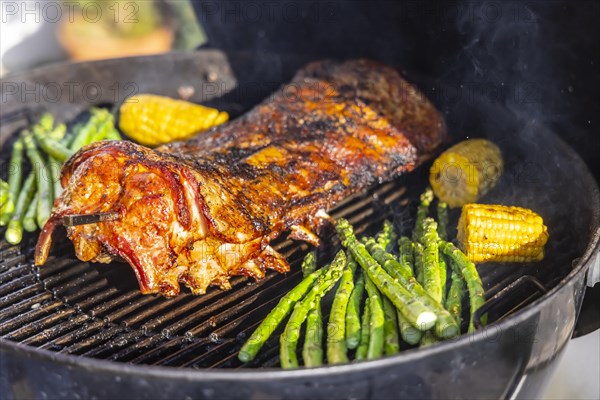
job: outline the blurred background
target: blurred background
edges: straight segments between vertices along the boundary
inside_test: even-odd
[[[191,1],[187,0],[133,0],[18,1],[1,0],[0,51],[0,75],[32,68],[46,63],[69,60],[78,61],[160,53],[176,49],[184,50],[196,48],[205,42],[206,38],[196,18]]]

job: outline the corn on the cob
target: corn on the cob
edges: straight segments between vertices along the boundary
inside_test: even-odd
[[[167,97],[148,94],[139,94],[128,98],[120,108],[120,118],[119,125],[122,131],[140,144],[153,147],[162,144],[174,141],[187,139],[195,134],[227,121],[229,117],[226,112],[181,100],[177,100]]]
[[[453,146],[440,155],[434,162],[430,171],[430,183],[436,196],[451,207],[459,207],[467,203],[475,202],[496,184],[503,171],[503,159],[499,148],[493,143],[484,139],[471,139],[459,143]]]
[[[528,209],[512,206],[475,204],[468,204],[463,207],[461,216],[458,225],[458,239],[470,261],[475,262],[525,262],[542,260],[544,256],[544,248],[549,236],[542,218],[534,212]]]

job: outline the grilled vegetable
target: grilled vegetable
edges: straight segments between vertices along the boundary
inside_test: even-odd
[[[74,151],[69,148],[58,141],[52,138],[48,131],[44,130],[41,125],[38,125],[33,127],[32,131],[37,142],[46,153],[53,158],[61,162],[65,161],[74,154]],[[61,124],[57,130],[62,130],[66,129],[64,125]],[[58,132],[52,135],[58,137]]]
[[[177,100],[167,97],[148,94],[139,94],[128,98],[121,107],[119,125],[122,131],[130,137],[140,143],[147,146],[155,146],[174,141],[187,139],[199,132],[203,131],[227,121],[229,117],[226,112],[181,100]]]
[[[305,277],[309,275],[315,271],[317,266],[316,257],[316,252],[314,251],[310,251],[305,257],[301,265],[301,270],[304,277]]]
[[[347,306],[346,317],[346,327],[345,331],[346,337],[346,344],[348,349],[355,349],[359,344],[361,336],[361,329],[360,310],[361,300],[364,292],[365,280],[364,275],[360,270]]]
[[[384,249],[389,252],[390,251],[394,241],[395,241],[397,236],[394,229],[392,222],[386,219],[384,222],[382,231],[377,234],[376,237],[377,243]]]
[[[426,347],[436,343],[439,342],[438,338],[431,331],[427,331],[422,337],[420,343],[419,342],[420,347]]]
[[[317,303],[316,307],[310,310],[307,316],[305,341],[303,347],[303,358],[305,366],[310,367],[317,367],[323,364],[323,347],[322,343],[323,331],[321,310],[320,301]]]
[[[282,321],[289,313],[292,308],[311,288],[314,282],[323,274],[324,270],[321,269],[314,272],[306,277],[283,297],[251,335],[239,352],[238,357],[242,362],[248,362],[252,360],[266,341],[277,328]]]
[[[396,353],[400,350],[399,343],[397,320],[397,311],[396,309],[386,296],[382,296],[383,307],[384,315],[384,349],[386,355],[391,355]]]
[[[538,261],[544,259],[544,246],[548,239],[549,235],[541,217],[531,210],[520,207],[497,205],[469,204],[464,206],[458,224],[458,239],[469,260],[473,262],[523,262]]]
[[[301,327],[305,320],[309,311],[316,306],[316,303],[320,301],[321,297],[331,289],[341,277],[346,264],[346,257],[343,251],[339,251],[336,255],[330,266],[326,268],[323,274],[317,280],[304,299],[295,305],[284,331],[280,337],[280,361],[282,368],[294,368],[298,366],[296,351]]]
[[[366,297],[365,304],[361,321],[361,332],[359,345],[356,349],[355,358],[357,360],[362,360],[367,359],[368,352],[370,339],[370,329],[371,319],[370,302],[370,298]],[[363,274],[366,280],[366,273],[363,272]]]
[[[435,323],[437,319],[436,314],[419,299],[414,298],[413,294],[404,286],[390,277],[387,273],[368,252],[363,244],[359,243],[354,234],[351,226],[346,219],[338,219],[336,227],[337,231],[343,245],[349,249],[355,259],[382,293],[389,298],[396,308],[400,310],[405,316],[407,320],[417,328],[426,330],[432,327]]]
[[[476,201],[489,191],[497,182],[503,171],[504,163],[500,149],[493,143],[484,139],[471,139],[459,143],[451,147],[439,156],[434,162],[430,171],[429,181],[436,196],[451,207],[457,207]]]
[[[49,219],[53,203],[53,191],[49,179],[51,174],[46,162],[38,151],[33,137],[28,131],[24,131],[23,140],[28,157],[30,160],[35,173],[35,178],[38,196],[36,220],[39,227],[43,227],[47,220]]]
[[[2,207],[8,202],[9,198],[9,186],[7,182],[1,179],[0,180],[0,207]]]
[[[35,185],[35,174],[31,172],[23,184],[16,203],[14,212],[12,215],[5,233],[6,241],[12,244],[17,244],[21,242],[23,233],[22,221],[32,199],[34,195],[36,186]]]
[[[381,357],[383,355],[384,347],[384,325],[385,317],[383,309],[382,297],[375,285],[367,275],[365,278],[365,286],[367,294],[369,298],[370,310],[369,337],[369,342],[367,354],[367,359],[372,359]]]
[[[439,200],[437,207],[438,225],[438,233],[439,237],[443,240],[447,240],[448,213],[447,204]]]
[[[24,230],[28,232],[32,232],[36,231],[38,227],[36,221],[37,205],[39,198],[38,194],[36,190],[34,195],[23,218],[22,225]]]
[[[348,303],[354,286],[353,279],[356,268],[356,264],[351,255],[347,254],[347,264],[345,268],[331,308],[327,331],[327,360],[329,364],[345,363],[348,362],[346,342],[345,339],[346,315]]]
[[[423,223],[428,214],[430,204],[433,200],[433,193],[431,188],[427,188],[420,196],[420,203],[417,210],[417,216],[413,233],[413,241],[420,241],[423,234],[424,228]]]
[[[417,282],[412,274],[410,266],[395,260],[393,256],[386,252],[372,240],[367,243],[369,252],[378,263],[383,266],[384,270],[389,273],[392,279],[407,288],[410,292],[412,297],[420,300],[426,306],[433,310],[437,317],[437,322],[435,328],[436,334],[444,338],[450,338],[456,336],[459,332],[459,327],[447,310],[445,310],[441,304],[433,299],[429,293]],[[415,326],[424,331],[428,329],[423,327]]]
[[[421,339],[423,334],[422,331],[416,328],[409,323],[401,312],[398,311],[397,314],[398,325],[402,339],[405,342],[411,345],[417,345]]]
[[[0,215],[0,226],[6,225],[10,219],[15,208],[21,186],[22,176],[22,168],[23,152],[24,148],[22,140],[19,138],[14,144],[9,165],[8,188],[8,198],[6,203],[2,207],[2,211]]]
[[[423,261],[424,249],[421,243],[415,242],[414,245],[414,271],[416,279],[419,284],[423,285]]]
[[[437,233],[437,224],[432,218],[426,218],[423,223],[424,229],[422,240],[424,246],[423,261],[423,287],[432,297],[436,302],[441,303],[442,299],[442,286],[440,270],[438,242],[439,242],[439,237]]]
[[[469,332],[473,332],[475,330],[474,321],[474,314],[485,302],[485,294],[481,280],[474,264],[469,260],[465,254],[449,242],[440,242],[440,248],[447,257],[454,272],[461,274],[465,281],[469,292],[470,304],[470,315]],[[484,315],[481,319],[482,323],[485,324],[486,319]]]
[[[445,307],[450,313],[454,318],[459,326],[461,325],[462,304],[462,300],[465,289],[465,284],[461,274],[456,272],[457,271],[452,271],[451,276],[451,282],[447,297],[445,301]]]

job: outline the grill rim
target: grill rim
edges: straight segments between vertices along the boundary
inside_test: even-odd
[[[34,347],[0,338],[0,351],[13,351],[32,358],[40,358],[45,361],[56,362],[72,367],[84,368],[93,371],[103,371],[108,373],[134,375],[164,379],[183,379],[195,382],[224,381],[250,381],[289,378],[303,379],[339,375],[360,371],[371,371],[386,367],[395,366],[432,356],[488,339],[485,328],[472,334],[464,334],[454,340],[444,341],[426,348],[409,349],[392,356],[388,356],[378,359],[340,365],[326,365],[315,368],[302,367],[286,370],[278,368],[244,369],[201,369],[125,363],[61,353]],[[600,190],[588,167],[575,150],[554,133],[546,129],[539,129],[539,133],[546,140],[554,141],[558,148],[564,151],[572,164],[573,169],[579,173],[584,185],[590,190],[591,197],[592,213],[590,238],[584,251],[568,274],[545,294],[515,313],[491,325],[501,331],[507,331],[530,318],[547,304],[552,302],[556,294],[577,279],[584,279],[593,256],[600,251]]]

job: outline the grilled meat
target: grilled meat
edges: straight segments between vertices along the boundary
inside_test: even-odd
[[[143,293],[160,293],[167,296],[178,295],[181,282],[197,294],[202,294],[212,284],[228,289],[230,276],[244,274],[260,279],[268,268],[283,272],[289,269],[287,262],[268,244],[283,232],[291,230],[291,237],[317,243],[316,229],[322,222],[323,212],[345,197],[412,169],[441,143],[445,135],[443,118],[428,101],[393,69],[373,61],[357,60],[339,64],[327,61],[310,64],[298,73],[292,82],[240,118],[183,142],[172,143],[153,150],[125,141],[100,142],[84,148],[66,163],[60,179],[65,190],[55,204],[51,218],[42,231],[36,250],[35,263],[42,266],[48,257],[52,233],[65,215],[118,211],[119,220],[86,225],[67,227],[67,234],[74,244],[77,256],[83,261],[108,262],[119,256],[133,266]]]

